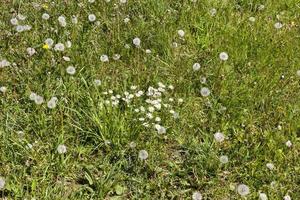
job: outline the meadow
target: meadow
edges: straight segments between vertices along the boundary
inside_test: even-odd
[[[55,0],[0,0],[0,199],[53,200],[69,199],[73,200],[96,199],[114,200],[129,199],[155,199],[229,200],[242,199],[277,200],[300,200],[300,4],[298,0]]]

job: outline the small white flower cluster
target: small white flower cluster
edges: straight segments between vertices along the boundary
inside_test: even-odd
[[[5,59],[4,59],[0,61],[0,68],[2,68],[7,67],[11,65],[11,63]]]
[[[20,22],[25,20],[26,18],[26,16],[19,14],[15,17],[11,18],[10,22],[14,27],[15,25],[15,29],[17,32],[21,32],[31,30],[32,27],[29,25],[21,25]]]
[[[34,101],[37,105],[41,105],[44,101],[44,98],[41,96],[33,92],[31,92],[30,97],[29,95],[30,100]]]
[[[136,116],[135,121],[141,122],[144,127],[148,127],[152,128],[159,134],[165,134],[168,130],[162,124],[162,119],[160,115],[164,113],[169,113],[175,119],[179,118],[179,114],[174,109],[174,103],[176,103],[175,99],[169,96],[174,88],[175,87],[171,85],[167,86],[160,82],[159,82],[157,88],[150,86],[146,91],[138,90],[137,86],[130,86],[130,92],[126,91],[122,94],[116,94],[111,90],[102,93],[105,95],[110,95],[110,97],[106,97],[105,104],[114,107],[119,107],[117,106],[124,103],[129,110],[134,112]],[[181,104],[184,100],[180,98],[177,100],[177,104]]]

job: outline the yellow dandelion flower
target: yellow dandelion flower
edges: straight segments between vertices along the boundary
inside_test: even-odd
[[[44,44],[42,48],[45,49],[49,49],[50,48],[48,44]]]
[[[42,7],[42,8],[47,9],[48,9],[48,5],[47,4],[43,4]]]

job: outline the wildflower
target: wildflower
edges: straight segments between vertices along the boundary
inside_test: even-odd
[[[55,43],[54,50],[57,51],[64,51],[65,47],[63,43],[57,43],[56,45]]]
[[[35,96],[34,100],[37,105],[39,105],[43,103],[44,102],[44,98],[42,96],[36,95]]]
[[[66,47],[69,48],[71,48],[72,44],[71,41],[67,41],[66,43]]]
[[[249,21],[251,22],[255,22],[256,18],[255,20],[255,17],[249,17]]]
[[[12,18],[10,21],[11,24],[14,25],[18,25],[18,19],[16,18]]]
[[[165,134],[166,132],[166,128],[158,124],[156,124],[155,127],[156,131],[157,129],[158,134]]]
[[[207,87],[203,87],[203,89],[202,87],[200,92],[203,97],[208,97],[210,95],[210,91]]]
[[[289,139],[285,144],[286,146],[290,148],[291,146],[292,148],[292,143]]]
[[[124,23],[128,23],[130,20],[131,19],[127,17],[125,18],[124,19]]]
[[[182,30],[178,30],[177,32],[180,37],[184,37],[185,36],[185,32]]]
[[[90,22],[94,22],[96,20],[96,16],[94,14],[90,14],[89,13],[88,18]]]
[[[206,81],[206,77],[201,77],[200,80],[201,83],[204,84],[205,84],[207,80]]]
[[[283,199],[286,200],[291,200],[291,197],[289,195],[285,195]]]
[[[3,86],[0,87],[0,92],[5,93],[7,91],[7,87]]]
[[[155,120],[156,122],[160,122],[161,120],[161,118],[160,117],[156,117]]]
[[[32,92],[31,92],[29,97],[30,99],[30,100],[34,101],[37,95],[36,93]]]
[[[119,54],[114,54],[113,56],[113,60],[115,60],[115,61],[120,59],[121,55]]]
[[[267,163],[266,166],[268,169],[273,170],[275,167],[273,163]]]
[[[199,63],[194,63],[193,66],[193,70],[196,71],[200,70],[201,66]]]
[[[202,200],[202,194],[199,192],[197,191],[193,193],[192,198],[194,200]]]
[[[47,106],[48,108],[52,109],[56,107],[57,99],[58,101],[57,97],[53,97],[48,101]]]
[[[131,147],[129,148],[135,148],[136,147],[136,143],[134,142],[130,142],[129,146]]]
[[[172,45],[173,48],[177,48],[178,47],[178,43],[177,42],[173,42]]]
[[[146,49],[146,51],[144,51],[148,54],[151,54],[152,51],[150,49]]]
[[[222,164],[224,164],[228,163],[229,159],[228,160],[228,156],[224,155],[222,157],[221,155],[219,159]]]
[[[4,189],[6,183],[4,178],[2,177],[0,177],[0,190]]]
[[[66,69],[66,72],[71,75],[74,75],[76,73],[76,69],[72,66],[68,66]]]
[[[216,132],[214,135],[214,139],[218,142],[222,142],[226,139],[225,138],[224,134],[220,132]]]
[[[250,192],[250,190],[248,186],[244,184],[241,184],[237,186],[237,192],[242,196],[247,196]]]
[[[137,37],[133,39],[133,43],[136,47],[140,47],[141,43],[141,40]]]
[[[41,47],[44,49],[49,49],[51,47],[47,44],[45,44]]]
[[[21,25],[17,25],[16,27],[16,31],[19,32],[23,32],[25,29],[25,27]]]
[[[63,59],[68,62],[71,60],[70,57],[64,56],[63,55]]]
[[[29,55],[30,56],[34,55],[36,52],[37,51],[33,48],[29,47],[28,49],[27,47],[27,52]]]
[[[62,27],[66,27],[67,23],[66,24],[66,20],[64,16],[59,16],[58,19],[59,23]]]
[[[296,74],[298,74],[296,75],[300,77],[300,70],[297,70]]]
[[[27,19],[25,18],[27,17],[19,13],[17,16],[18,19],[23,21],[23,20]]]
[[[229,60],[228,59],[229,57],[227,53],[226,52],[222,52],[219,54],[219,58],[223,61]]]
[[[10,62],[9,62],[5,59],[4,59],[0,61],[0,68],[2,68],[10,66]]]
[[[94,79],[94,83],[96,86],[100,86],[102,84],[101,80],[97,79],[95,81]]]
[[[96,1],[94,0],[88,0],[89,3],[94,3]]]
[[[268,200],[268,198],[266,194],[264,193],[259,193],[259,199],[262,200]]]
[[[275,28],[277,29],[281,29],[283,26],[284,25],[280,22],[276,22],[274,25]]]
[[[67,151],[67,149],[65,145],[64,144],[60,144],[59,146],[58,144],[57,151],[59,154],[65,154]]]
[[[45,45],[46,44],[50,47],[48,48],[52,47],[52,46],[54,43],[53,39],[49,38],[48,37],[45,41]]]
[[[125,4],[127,1],[128,0],[120,0],[120,3]]]
[[[210,15],[213,16],[215,16],[217,12],[218,11],[214,8],[213,7],[210,11]]]
[[[178,101],[179,103],[183,103],[184,100],[181,98],[179,98]]]
[[[146,160],[148,157],[148,152],[146,150],[143,150],[139,151],[139,156],[138,154],[139,159],[144,160]]]
[[[46,13],[43,13],[42,18],[42,19],[47,20],[50,18],[50,15]]]
[[[109,60],[108,56],[104,54],[103,56],[102,54],[100,58],[101,62],[109,62]]]

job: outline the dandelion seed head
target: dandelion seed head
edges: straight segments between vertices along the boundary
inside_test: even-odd
[[[244,184],[240,184],[237,186],[237,190],[238,194],[240,194],[242,196],[248,196],[246,195],[250,194],[250,190],[248,186]]]
[[[18,19],[16,18],[12,18],[10,21],[11,24],[15,26],[18,25]]]
[[[6,93],[7,89],[7,87],[3,86],[0,87],[0,92],[5,93]]]
[[[50,18],[50,15],[46,13],[43,13],[42,15],[42,19],[47,20]]]
[[[269,170],[273,170],[275,167],[273,163],[267,163],[266,166]]]
[[[66,72],[71,75],[74,75],[76,73],[76,69],[72,66],[68,66],[66,69]]]
[[[141,40],[137,37],[133,39],[133,44],[137,47],[139,47],[141,44]]]
[[[184,37],[185,36],[185,32],[182,30],[178,30],[177,32],[180,37]]]
[[[90,22],[94,22],[96,20],[96,16],[94,14],[90,14],[88,15],[88,19]]]
[[[259,193],[259,199],[262,200],[268,200],[268,198],[266,194],[264,193]]]
[[[57,43],[56,45],[55,43],[54,50],[57,51],[64,51],[65,49],[65,47],[63,43]]]
[[[100,86],[102,84],[101,80],[97,79],[95,81],[94,79],[94,83],[96,86]]]
[[[67,151],[67,149],[65,145],[64,144],[60,144],[59,146],[58,144],[57,151],[59,154],[65,154]]]
[[[224,134],[220,132],[216,132],[214,135],[214,139],[218,142],[222,142],[226,139],[225,138]]]
[[[36,95],[34,99],[34,100],[37,105],[41,105],[44,101],[44,98],[42,96],[38,95]]]
[[[286,146],[290,148],[291,146],[292,148],[292,143],[289,139],[285,144]]]
[[[222,164],[224,164],[228,163],[229,159],[228,160],[228,156],[224,155],[222,157],[221,155],[219,159]]]
[[[33,56],[36,52],[37,51],[33,48],[30,47],[26,49],[29,56]]]
[[[256,21],[255,17],[249,17],[249,19],[247,19],[251,22],[255,22]]]
[[[286,200],[291,200],[291,197],[289,195],[285,195],[283,199]]]
[[[203,97],[208,97],[210,95],[210,91],[207,87],[203,87],[203,89],[202,87],[200,92]]]
[[[66,27],[67,23],[66,24],[66,20],[64,16],[59,16],[58,19],[59,23],[62,27]]]
[[[193,66],[193,70],[196,71],[200,70],[201,66],[200,63],[194,63]]]
[[[109,57],[108,56],[104,54],[103,56],[102,54],[100,58],[101,62],[109,62]]]
[[[139,159],[144,160],[146,160],[148,157],[148,152],[145,150],[140,150],[138,155]]]
[[[223,61],[227,61],[229,57],[227,53],[226,52],[222,52],[219,54],[219,58]]]
[[[274,28],[279,29],[281,29],[283,26],[284,25],[280,22],[276,22],[274,25]]]
[[[2,177],[0,177],[0,190],[4,189],[6,183],[4,178]]]
[[[202,200],[202,194],[199,192],[197,191],[193,193],[192,198],[194,200]]]
[[[217,12],[218,11],[214,8],[213,7],[210,11],[210,15],[213,16],[215,16]]]

